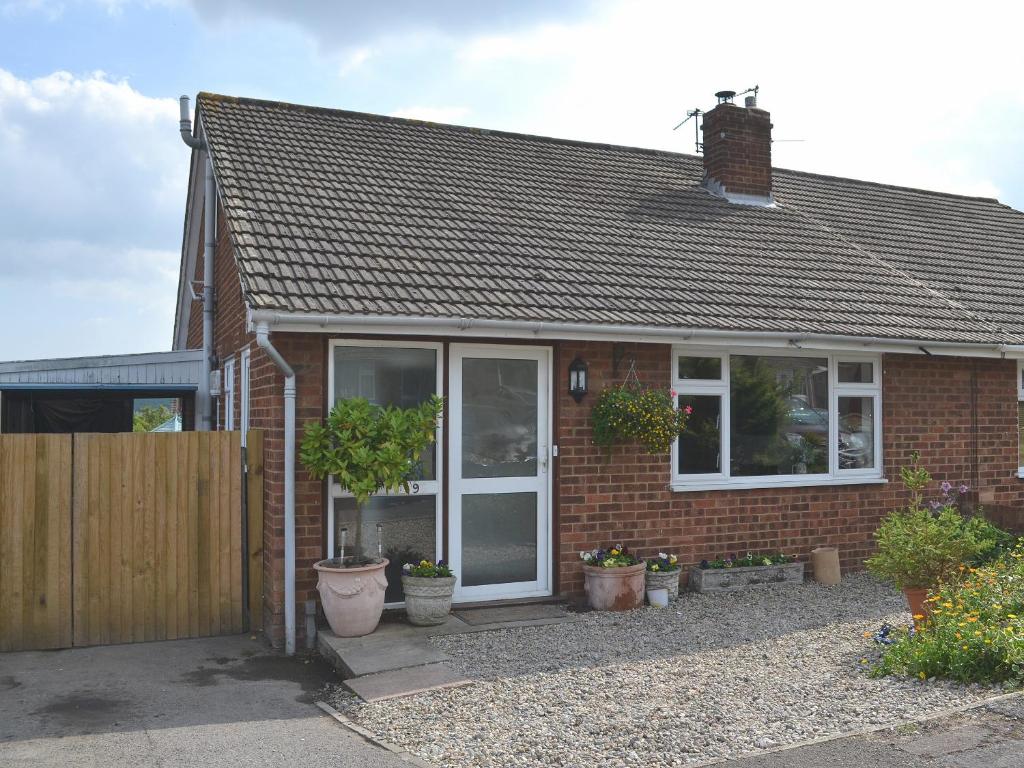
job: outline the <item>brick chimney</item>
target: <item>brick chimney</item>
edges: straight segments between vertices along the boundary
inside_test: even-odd
[[[757,205],[772,204],[771,141],[770,112],[757,108],[756,97],[748,96],[743,107],[732,103],[733,92],[720,92],[718,105],[703,115],[703,144],[704,184],[711,191],[733,202]]]

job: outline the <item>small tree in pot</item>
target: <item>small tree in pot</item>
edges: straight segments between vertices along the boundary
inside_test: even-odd
[[[341,400],[332,409],[325,422],[307,424],[300,453],[302,463],[314,478],[323,479],[332,476],[339,485],[353,496],[357,507],[355,544],[362,546],[362,508],[373,494],[408,489],[423,451],[435,440],[437,423],[443,407],[443,400],[436,396],[414,408],[377,407],[362,398]],[[384,571],[389,562],[381,557],[372,558],[357,554],[346,557],[318,561],[314,566],[318,573],[318,588],[326,617],[333,631],[340,636],[358,636],[368,634],[375,629],[382,613],[387,582]]]
[[[930,473],[919,464],[919,456],[916,452],[911,455],[911,465],[901,468],[901,480],[911,493],[908,507],[890,513],[875,532],[878,552],[866,561],[867,569],[877,576],[892,583],[904,592],[911,613],[917,623],[928,613],[927,594],[959,573],[962,565],[974,563],[993,553],[1011,537],[980,516],[964,516],[960,511],[961,497],[969,489],[963,484],[957,492],[948,481],[941,485],[942,498],[926,504],[922,493],[932,480]]]

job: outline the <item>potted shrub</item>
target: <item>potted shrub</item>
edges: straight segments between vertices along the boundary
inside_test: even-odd
[[[890,513],[874,533],[878,552],[866,561],[867,569],[877,576],[892,583],[904,592],[911,613],[916,621],[923,619],[928,613],[927,593],[960,572],[961,565],[977,562],[995,550],[1008,535],[980,517],[963,515],[960,510],[963,495],[970,489],[962,484],[956,492],[948,481],[941,485],[942,497],[925,505],[922,493],[932,479],[928,471],[920,466],[917,452],[912,455],[910,465],[901,469],[901,479],[910,492],[910,501],[907,507]]]
[[[720,557],[714,560],[702,560],[700,564],[690,569],[690,587],[695,591],[702,593],[709,592],[734,591],[762,585],[782,583],[803,583],[804,564],[784,553],[764,554],[748,552],[744,557]]]
[[[409,483],[417,469],[420,455],[435,439],[437,422],[442,409],[442,400],[436,396],[418,406],[406,409],[373,405],[363,398],[341,400],[332,409],[325,423],[307,423],[299,457],[311,476],[321,480],[333,475],[336,482],[353,496],[357,507],[355,544],[356,554],[345,556],[344,545],[340,557],[320,561],[313,565],[318,574],[318,590],[327,620],[333,632],[340,636],[359,636],[368,634],[376,628],[383,610],[387,581],[384,571],[389,561],[381,556],[369,557],[363,554],[362,508],[372,495],[381,491],[409,490]]]
[[[450,613],[454,588],[456,579],[447,565],[441,559],[435,563],[425,559],[416,564],[407,563],[403,565],[402,584],[404,592],[407,617],[410,623],[419,626],[439,625],[446,622]]]
[[[645,576],[646,564],[635,557],[621,544],[615,547],[580,552],[585,578],[585,587],[588,603],[594,610],[621,611],[642,607],[645,593]]]
[[[669,601],[674,601],[678,598],[681,567],[675,554],[658,553],[656,557],[648,558],[645,563],[646,567],[645,576],[647,590],[660,589],[667,589]]]

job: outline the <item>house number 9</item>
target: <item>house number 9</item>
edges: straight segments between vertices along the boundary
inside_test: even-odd
[[[412,483],[410,487],[410,493],[413,494],[418,494],[420,490],[419,483]]]

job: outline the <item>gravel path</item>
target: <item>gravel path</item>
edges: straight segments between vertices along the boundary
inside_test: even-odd
[[[685,765],[877,725],[895,724],[915,716],[982,699],[994,692],[978,686],[964,687],[941,682],[869,678],[864,660],[874,661],[878,652],[863,632],[876,630],[883,621],[909,623],[902,595],[860,573],[831,589],[810,583],[799,586],[771,586],[734,594],[706,595],[686,594],[669,609],[644,609],[624,614],[588,613],[575,623],[438,637],[431,641],[451,657],[451,664],[480,680],[472,685],[367,706],[339,689],[332,702],[382,739],[395,743],[443,768],[481,768],[493,766],[575,766],[591,763],[604,767]]]

